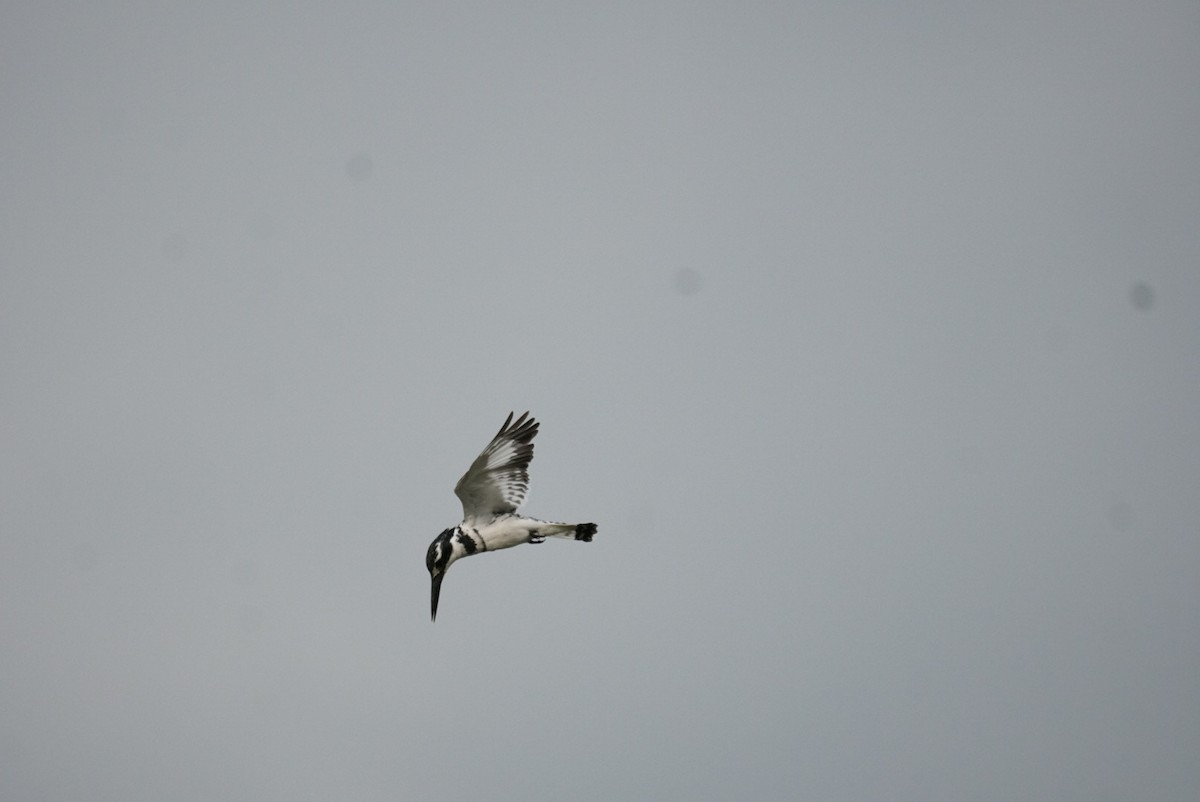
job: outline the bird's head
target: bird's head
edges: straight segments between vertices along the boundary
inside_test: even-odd
[[[435,538],[428,548],[426,560],[428,570],[431,576],[431,620],[436,620],[436,616],[441,585],[443,578],[451,563],[460,556],[461,548],[453,540],[454,529],[446,529]]]

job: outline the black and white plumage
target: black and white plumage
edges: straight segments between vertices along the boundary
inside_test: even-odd
[[[431,577],[431,619],[436,620],[441,583],[450,565],[458,558],[528,543],[541,543],[547,536],[569,538],[590,543],[598,527],[593,523],[574,524],[544,521],[518,515],[517,510],[525,500],[529,483],[528,468],[533,456],[533,441],[540,424],[525,413],[514,421],[511,411],[503,426],[456,484],[455,492],[463,504],[464,519],[461,524],[440,533],[429,546],[426,561]]]

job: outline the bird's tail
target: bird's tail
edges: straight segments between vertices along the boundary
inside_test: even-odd
[[[551,536],[590,542],[597,531],[597,525],[593,523],[580,523],[576,524],[544,522],[540,522],[536,533],[541,536]]]

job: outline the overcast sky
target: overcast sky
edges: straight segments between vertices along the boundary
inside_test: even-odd
[[[108,4],[6,3],[0,34],[0,799],[56,802],[258,800],[1196,800],[1200,766],[1200,5],[1186,3],[616,3]],[[552,541],[455,563],[431,625],[425,548],[462,514],[452,486],[512,409],[540,419],[528,514],[600,524],[594,543]]]

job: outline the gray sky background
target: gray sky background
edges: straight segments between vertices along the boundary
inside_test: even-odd
[[[1200,13],[1197,3],[637,3],[589,4],[5,4],[0,43],[0,798],[7,800],[804,799],[841,800],[1194,800],[1200,775]],[[463,561],[447,576],[437,625],[429,623],[425,547],[461,515],[453,484],[513,408],[542,420],[528,512],[600,523],[594,544],[554,542]]]

